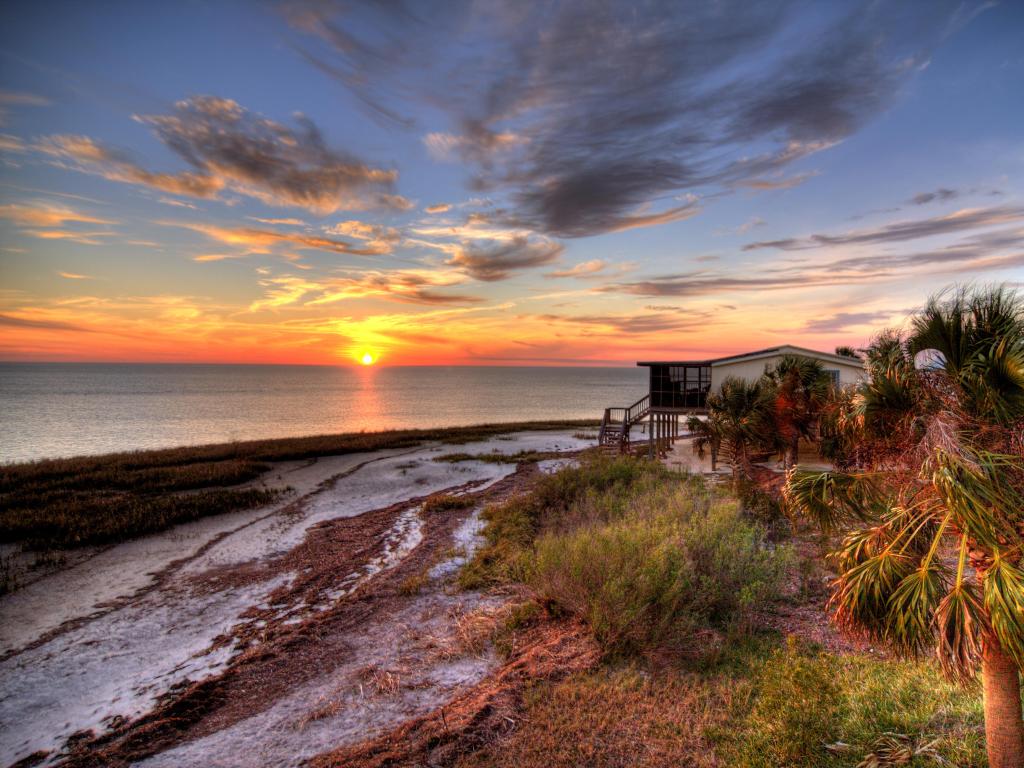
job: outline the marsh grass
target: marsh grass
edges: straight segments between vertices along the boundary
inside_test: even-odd
[[[279,491],[265,489],[232,487],[260,478],[275,461],[312,459],[322,456],[418,446],[430,440],[459,445],[514,431],[572,429],[591,422],[554,421],[490,424],[458,428],[346,434],[230,443],[0,465],[0,543],[18,543],[28,548],[46,550],[110,543],[162,530],[177,523],[261,505],[273,500]]]
[[[488,463],[516,464],[526,462],[534,462],[559,456],[558,452],[545,452],[525,450],[512,454],[505,454],[497,452],[483,453],[454,452],[433,457],[433,461],[437,462],[454,463],[473,461]]]

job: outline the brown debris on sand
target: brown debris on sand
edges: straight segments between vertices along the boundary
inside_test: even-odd
[[[450,764],[457,756],[474,750],[514,728],[522,708],[522,694],[528,682],[557,679],[596,667],[600,657],[599,648],[584,625],[575,621],[546,621],[534,627],[511,658],[495,673],[431,713],[407,722],[395,730],[354,746],[342,748],[319,756],[310,761],[310,768],[375,768]]]

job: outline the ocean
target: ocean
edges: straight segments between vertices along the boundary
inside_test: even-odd
[[[0,463],[226,441],[405,428],[436,427],[525,420],[599,418],[605,407],[630,405],[647,391],[647,369],[634,368],[526,367],[355,367],[241,365],[0,363]]]

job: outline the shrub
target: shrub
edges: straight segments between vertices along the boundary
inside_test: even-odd
[[[517,495],[505,502],[487,507],[483,512],[485,543],[459,574],[462,588],[471,589],[512,581],[521,581],[526,577],[525,564],[531,554],[529,550],[538,534],[544,531],[568,531],[583,523],[616,519],[621,516],[631,499],[644,488],[652,489],[665,482],[686,483],[677,474],[671,473],[659,463],[640,459],[595,455],[583,459],[578,466],[567,467],[553,474],[543,476],[529,492]]]
[[[585,619],[606,651],[613,654],[686,648],[699,630],[708,628],[729,629],[743,624],[751,608],[776,595],[789,555],[789,549],[767,549],[760,529],[743,518],[735,501],[712,500],[700,490],[686,484],[643,490],[634,496],[619,519],[604,522],[605,502],[588,495],[575,512],[592,521],[566,533],[552,532],[541,536],[527,578],[541,598]]]

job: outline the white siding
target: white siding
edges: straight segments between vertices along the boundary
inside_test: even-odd
[[[746,359],[712,364],[711,383],[711,391],[718,391],[723,380],[730,376],[752,381],[757,379],[765,372],[766,366],[772,367],[782,358],[784,353],[752,359]],[[839,382],[842,386],[853,384],[863,380],[865,373],[861,363],[851,359],[849,363],[837,361],[831,357],[818,357],[826,370],[838,370]],[[816,357],[802,352],[793,352],[806,357]]]

